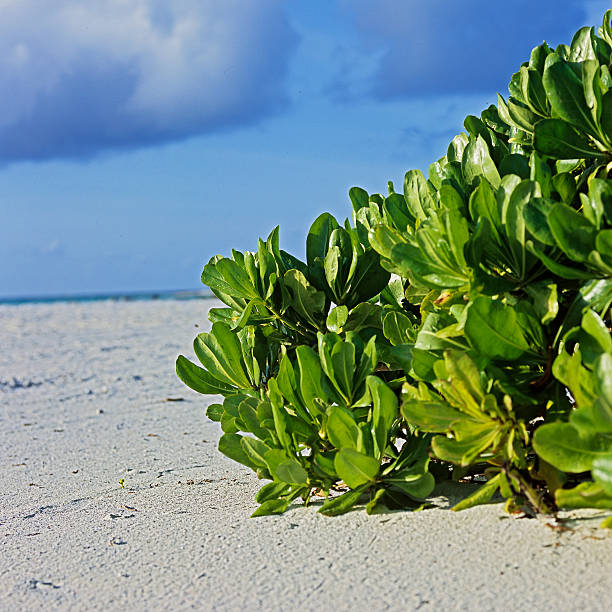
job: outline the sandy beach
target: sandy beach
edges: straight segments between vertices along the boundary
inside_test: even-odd
[[[283,516],[250,519],[259,483],[254,474],[225,458],[215,449],[221,428],[204,417],[208,399],[187,389],[173,374],[176,354],[189,354],[194,335],[208,327],[206,311],[215,301],[177,301],[65,303],[0,306],[0,500],[0,610],[239,610],[362,610],[506,610],[510,609],[607,610],[612,606],[612,533],[596,528],[604,514],[590,511],[560,530],[550,518],[529,519],[506,516],[500,503],[452,514],[447,509],[460,492],[449,485],[436,490],[438,508],[417,513],[401,512],[368,517],[362,509],[334,519],[316,514],[316,507],[295,506]]]

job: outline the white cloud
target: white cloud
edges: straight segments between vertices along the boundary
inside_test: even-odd
[[[9,159],[89,155],[107,148],[128,147],[174,139],[252,121],[281,109],[286,102],[284,79],[297,36],[288,24],[279,0],[57,0],[42,2],[35,0],[0,0],[0,91],[3,97],[0,118],[0,158]]]

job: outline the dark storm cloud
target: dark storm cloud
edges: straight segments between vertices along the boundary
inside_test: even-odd
[[[0,88],[3,108],[0,118],[0,159],[9,162],[14,160],[89,157],[106,150],[135,148],[172,141],[252,123],[283,110],[288,104],[285,85],[288,66],[298,38],[285,16],[279,0],[187,0],[171,3],[164,0],[87,0],[60,0],[45,5],[44,11],[36,0],[4,0],[0,25]]]

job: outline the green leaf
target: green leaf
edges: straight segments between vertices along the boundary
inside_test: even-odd
[[[511,307],[505,305],[498,301],[483,296],[479,296],[467,306],[467,315],[464,330],[466,336],[474,348],[484,356],[494,360],[514,361],[518,359],[530,350],[523,330],[519,324],[515,310]]]
[[[176,365],[176,373],[180,380],[193,390],[203,394],[226,394],[235,392],[236,388],[229,384],[216,378],[206,370],[194,364],[185,357],[181,355],[177,358]]]
[[[341,280],[339,277],[341,270],[342,263],[340,250],[338,246],[331,246],[327,253],[324,260],[324,269],[326,281],[332,292],[336,300],[340,301],[339,297],[340,293]]]
[[[558,506],[562,508],[593,508],[608,509],[612,508],[612,495],[607,494],[600,484],[591,482],[585,482],[571,489],[558,489],[555,493],[555,500]]]
[[[340,333],[348,318],[348,308],[343,305],[334,307],[329,313],[326,322],[327,329],[331,332]]]
[[[243,436],[236,433],[226,433],[219,439],[218,450],[231,459],[255,470],[257,469],[258,465],[254,463],[246,453],[241,443]]]
[[[382,458],[384,452],[388,441],[388,434],[394,422],[398,416],[397,398],[394,392],[379,378],[375,376],[367,376],[366,383],[371,395],[373,404],[372,415],[372,430],[375,446],[375,457]]]
[[[210,308],[208,312],[208,319],[213,323],[218,322],[222,322],[230,327],[234,325],[237,320],[242,316],[239,310],[235,310],[232,308]]]
[[[370,244],[383,258],[390,259],[392,252],[398,245],[402,245],[406,243],[406,239],[405,234],[389,226],[381,224],[373,228],[368,235]]]
[[[372,335],[363,349],[362,353],[359,360],[354,377],[354,381],[355,389],[357,389],[369,374],[373,373],[378,362],[376,344],[377,337]]]
[[[568,123],[560,119],[545,119],[540,121],[535,125],[534,136],[534,147],[539,153],[553,158],[562,160],[580,158],[604,158],[606,154],[594,148],[585,134]]]
[[[607,264],[608,266],[612,266],[612,229],[606,229],[598,232],[596,236],[595,246],[602,258]]]
[[[554,237],[548,225],[547,214],[553,203],[542,198],[533,198],[523,207],[523,215],[526,227],[536,240],[545,245],[550,246],[555,246],[556,244]]]
[[[574,34],[570,47],[570,53],[569,60],[576,63],[591,59],[595,59],[595,54],[591,38],[592,27],[582,27]]]
[[[278,372],[276,377],[276,381],[278,385],[278,389],[282,395],[305,422],[311,421],[311,417],[306,410],[304,405],[298,392],[298,384],[294,367],[289,357],[286,354],[281,358]]]
[[[571,259],[578,262],[585,262],[588,258],[590,252],[595,249],[596,228],[580,214],[570,207],[562,203],[557,203],[548,211],[547,218],[550,229],[560,249]]]
[[[290,451],[294,448],[291,437],[287,430],[287,412],[284,406],[282,395],[279,390],[277,381],[272,378],[268,381],[268,393],[272,410],[275,431],[280,443],[286,450]]]
[[[540,115],[535,113],[529,108],[514,98],[510,97],[507,104],[507,109],[513,124],[528,133],[532,133],[536,122],[540,119]]]
[[[270,437],[269,432],[264,428],[262,428],[256,413],[256,408],[259,402],[254,397],[249,400],[241,402],[238,408],[238,416],[244,425],[243,431],[253,433],[257,438],[266,439]]]
[[[396,229],[403,232],[407,230],[408,227],[413,228],[415,224],[416,218],[411,210],[408,209],[404,195],[394,193],[389,195],[385,200],[383,207],[386,214],[387,222]]]
[[[275,480],[283,482],[287,484],[306,486],[308,479],[308,475],[304,469],[297,460],[289,455],[285,450],[277,449],[271,449],[265,453],[265,460],[269,471]]]
[[[432,440],[432,451],[441,459],[458,465],[465,466],[469,465],[475,461],[481,453],[485,451],[493,444],[499,433],[499,426],[497,422],[492,420],[484,423],[478,423],[464,419],[453,426],[456,431],[461,424],[463,431],[463,436],[461,440],[436,435]]]
[[[232,332],[228,326],[222,323],[214,323],[210,332],[199,334],[194,341],[194,351],[199,360],[212,375],[228,383],[233,384],[240,388],[248,389],[252,387],[245,371],[241,344],[236,333]]]
[[[417,219],[424,220],[429,216],[430,211],[435,209],[435,202],[429,190],[426,180],[420,170],[412,170],[405,174],[404,189],[404,195],[406,203],[413,216]]]
[[[503,248],[505,261],[504,266],[512,269],[514,277],[518,279],[524,279],[531,264],[531,258],[527,252],[525,246],[526,227],[523,212],[526,206],[531,200],[540,195],[540,186],[537,182],[530,180],[519,181],[513,177],[507,177],[502,182],[502,187],[505,187],[505,191],[498,194],[501,207],[501,221],[507,247]]]
[[[327,428],[327,436],[331,443],[337,448],[349,448],[356,449],[359,441],[359,429],[355,420],[349,410],[339,406],[333,406],[328,409]]]
[[[608,142],[612,142],[612,90],[608,90],[603,96],[600,104],[601,108],[600,124],[602,131]]]
[[[476,140],[470,141],[465,150],[462,159],[462,169],[467,182],[472,185],[477,177],[483,177],[487,179],[493,188],[498,189],[500,182],[500,176],[496,166],[491,157],[486,143],[482,137],[478,136]]]
[[[589,198],[595,200],[597,206],[604,214],[608,222],[612,224],[612,185],[609,180],[599,179],[591,179],[589,182]]]
[[[301,345],[296,348],[296,354],[299,370],[299,376],[300,392],[305,403],[311,414],[316,415],[321,414],[321,403],[329,403],[333,396],[330,393],[330,385],[326,383],[323,371],[321,367],[319,358],[313,350],[309,346]]]
[[[271,499],[264,502],[251,514],[251,518],[259,517],[263,516],[279,514],[283,514],[286,510],[290,504],[290,500],[286,499]]]
[[[236,433],[240,431],[240,428],[237,423],[237,419],[227,412],[224,412],[222,416],[220,421],[222,430],[225,433]]]
[[[609,328],[601,317],[596,312],[591,309],[586,309],[583,315],[581,326],[598,345],[598,352],[604,352],[612,354],[612,339]]]
[[[270,297],[273,291],[275,282],[278,275],[278,266],[273,253],[268,247],[268,246],[263,240],[259,239],[256,257],[259,269],[259,279],[261,283],[262,293],[266,298]]]
[[[333,333],[324,334],[319,332],[317,335],[317,341],[320,363],[324,373],[334,386],[341,394],[346,404],[348,404],[348,399],[339,389],[336,379],[335,381],[334,369],[331,356],[331,350],[336,344],[342,342],[340,335]]]
[[[252,299],[258,296],[246,272],[240,265],[233,261],[225,258],[218,257],[212,259],[204,268],[201,277],[202,283],[210,287],[214,294],[231,307],[238,309],[242,309],[245,305],[244,300]]]
[[[441,239],[440,233],[434,228],[429,227],[426,231],[418,231],[418,244],[401,244],[394,247],[391,255],[396,270],[405,276],[414,279],[414,284],[423,285],[428,287],[444,289],[466,286],[469,280],[468,270],[458,266],[456,261],[449,261],[449,244]]]
[[[224,407],[220,404],[211,404],[207,409],[206,414],[208,418],[212,421],[216,422],[220,422],[222,416],[224,412]]]
[[[386,509],[381,501],[384,498],[386,491],[382,488],[376,491],[366,506],[366,514],[368,515],[377,514]]]
[[[364,189],[357,187],[352,187],[349,191],[349,197],[353,206],[353,210],[356,211],[362,208],[369,206],[369,197],[368,193]]]
[[[383,320],[383,333],[393,346],[414,342],[415,338],[415,331],[413,322],[408,316],[398,311],[390,311],[385,316]]]
[[[319,452],[314,455],[314,463],[318,469],[328,476],[335,480],[338,480],[338,477],[335,471],[334,462],[335,455],[336,451],[326,451],[324,452]]]
[[[291,305],[297,314],[316,328],[318,327],[324,314],[325,302],[325,294],[319,291],[309,283],[303,273],[294,269],[286,271],[284,278],[285,286],[291,291],[292,296]]]
[[[235,332],[242,329],[251,322],[253,310],[257,311],[257,307],[264,307],[264,302],[258,299],[254,299],[249,302],[240,315],[236,318],[232,317],[231,321],[226,320],[218,320],[212,322],[221,322],[227,324],[231,330]]]
[[[558,313],[559,309],[557,284],[546,281],[526,285],[525,289],[528,295],[532,298],[535,309],[541,321],[544,326],[554,320]]]
[[[585,100],[590,111],[593,122],[597,125],[601,112],[601,108],[602,96],[605,92],[600,75],[600,65],[598,61],[593,58],[584,61],[582,64],[582,77],[583,91],[585,96]]]
[[[450,431],[454,423],[459,420],[466,418],[464,414],[445,403],[441,402],[419,401],[407,398],[404,402],[401,408],[402,416],[411,424],[415,425],[423,431],[435,433],[444,433]]]
[[[569,423],[551,423],[543,425],[536,430],[533,443],[536,451],[545,461],[566,472],[578,473],[590,470],[596,458],[612,453],[612,439],[606,439],[601,436],[581,437],[577,429]]]
[[[350,311],[344,327],[344,332],[359,331],[364,328],[374,328],[379,329],[382,327],[381,316],[382,309],[379,305],[368,302],[362,302],[356,306]]]
[[[514,174],[522,179],[530,179],[530,174],[529,161],[524,155],[516,154],[507,154],[502,160],[499,167],[499,171],[502,176]]]
[[[554,190],[557,191],[563,202],[570,203],[574,198],[576,191],[576,182],[573,176],[568,172],[563,172],[552,176],[552,182]]]
[[[369,422],[361,421],[358,425],[360,431],[360,435],[356,449],[358,452],[368,456],[374,456],[378,459],[378,453],[375,447],[371,425]]]
[[[498,474],[489,480],[476,491],[455,505],[452,509],[454,511],[459,511],[479,505],[488,503],[500,486],[500,482],[501,474]]]
[[[514,175],[510,175],[503,178],[498,189],[494,192],[487,181],[481,181],[479,186],[475,189],[470,199],[469,210],[473,221],[477,222],[480,217],[485,217],[489,220],[495,231],[496,236],[503,231],[502,222],[511,197],[516,190],[516,187],[529,181],[521,181],[520,177]]]
[[[416,350],[425,350],[434,351],[441,350],[453,347],[462,349],[467,347],[461,338],[456,337],[461,336],[461,332],[455,323],[449,324],[448,318],[445,318],[435,312],[431,312],[427,316],[417,336],[416,342],[414,346]],[[415,358],[418,353],[414,352]]]
[[[302,485],[306,486],[308,483],[308,475],[305,469],[295,460],[288,460],[290,461],[285,461],[276,466],[273,475],[280,481],[295,485]]]
[[[258,492],[255,497],[255,501],[261,504],[267,501],[274,499],[274,500],[288,493],[290,486],[284,483],[270,482],[263,486]]]
[[[452,386],[458,389],[460,388],[462,392],[470,396],[470,400],[475,400],[479,405],[485,400],[485,393],[483,387],[479,369],[471,358],[465,352],[456,350],[447,350],[444,354],[444,361],[447,373],[450,377]]]
[[[588,385],[593,382],[591,374],[589,381],[584,380],[588,374],[586,368],[581,368],[578,373],[577,379],[572,387],[572,391],[576,399],[583,400],[584,403],[570,415],[570,422],[579,432],[583,436],[590,436],[600,434],[610,436],[612,433],[612,401],[604,396],[601,392],[596,396],[597,391],[595,385]],[[592,397],[584,398],[590,393],[592,393]],[[608,376],[612,373],[609,371]]]
[[[606,455],[598,457],[593,463],[592,470],[592,475],[596,481],[608,495],[612,497],[612,452]]]
[[[535,69],[522,66],[520,70],[520,82],[524,100],[534,112],[542,116],[547,116],[548,104],[542,80],[541,74]]]
[[[224,412],[233,417],[239,418],[239,405],[245,400],[245,396],[240,394],[234,394],[226,397],[223,402],[223,408]]]
[[[449,162],[461,162],[465,148],[469,141],[468,137],[463,132],[453,138],[448,148],[447,157]]]
[[[308,269],[307,265],[300,260],[289,253],[281,249],[280,254],[279,267],[281,272],[285,272],[290,269],[297,269],[305,275],[308,273]]]
[[[223,280],[223,284],[219,282],[218,277],[214,279],[208,275],[206,268],[203,273],[202,280],[212,288],[214,287],[210,283],[214,283],[216,288],[232,296],[247,299],[253,299],[260,296],[254,285],[245,268],[233,260],[226,258],[221,258],[216,262],[215,267],[216,271]]]
[[[588,271],[583,268],[574,268],[561,263],[550,257],[538,248],[530,241],[528,241],[527,246],[531,252],[535,254],[550,271],[562,278],[568,279],[585,280],[589,281],[593,279],[593,273]]]
[[[243,450],[252,462],[259,467],[266,467],[267,465],[265,458],[265,454],[270,450],[269,446],[263,442],[254,438],[243,436],[240,442]]]
[[[369,249],[359,256],[350,284],[350,292],[344,292],[343,301],[347,304],[349,308],[354,308],[361,302],[369,300],[380,293],[388,284],[390,277],[390,273],[382,268],[380,264],[380,257],[376,251]]]
[[[415,472],[414,470],[408,469],[409,470],[394,471],[387,477],[383,481],[399,489],[405,494],[415,499],[420,500],[424,499],[431,494],[435,486],[435,479],[431,473],[421,471]]]
[[[307,238],[306,249],[308,267],[316,266],[316,259],[324,260],[326,254],[329,247],[329,241],[333,230],[339,227],[338,223],[334,217],[328,213],[323,213],[315,220],[310,229]]]
[[[366,487],[365,486],[352,490],[348,491],[337,497],[328,499],[319,510],[320,513],[326,516],[335,516],[343,514],[351,510],[363,494]]]
[[[481,118],[486,125],[494,132],[507,136],[509,136],[510,126],[503,121],[500,116],[497,107],[492,104],[489,107],[481,112]]]
[[[531,53],[529,63],[529,67],[535,69],[540,74],[542,74],[544,70],[546,57],[552,52],[549,47],[544,41],[544,43],[534,48]]]
[[[585,98],[582,83],[570,65],[564,61],[554,61],[554,56],[549,56],[544,72],[543,81],[551,107],[553,116],[564,120],[578,129],[597,137],[597,131]]]
[[[480,134],[490,147],[491,144],[491,136],[489,131],[482,120],[477,117],[473,115],[468,115],[464,121],[464,126],[470,138],[477,138]]]
[[[565,351],[560,353],[553,363],[553,375],[562,383],[570,389],[575,399],[581,407],[570,414],[572,419],[578,419],[581,423],[573,423],[577,429],[584,429],[586,424],[585,421],[589,423],[589,429],[592,427],[590,411],[598,392],[594,383],[596,382],[591,375],[582,365],[580,351],[574,352],[571,357]]]
[[[355,346],[350,342],[338,341],[331,350],[331,360],[333,376],[329,376],[335,383],[339,392],[348,400],[347,403],[352,403],[353,393],[353,377],[355,370]]]
[[[261,288],[259,284],[260,281],[258,272],[256,254],[252,252],[247,251],[243,253],[233,250],[232,253],[235,261],[240,263],[238,264],[244,267],[249,281],[256,290],[258,295],[262,295]]]
[[[450,210],[457,210],[462,216],[465,212],[465,196],[459,192],[457,188],[452,185],[449,180],[440,185],[439,196],[441,207]]]
[[[373,482],[378,474],[380,462],[374,458],[363,454],[350,448],[341,448],[336,455],[334,462],[335,469],[339,476],[351,489],[355,489],[366,483]]]

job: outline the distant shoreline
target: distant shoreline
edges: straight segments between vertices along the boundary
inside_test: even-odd
[[[16,305],[42,303],[60,303],[110,301],[138,301],[161,300],[179,300],[210,299],[215,298],[210,291],[205,289],[199,290],[197,289],[193,290],[173,290],[107,293],[77,294],[52,295],[44,296],[32,296],[0,297],[0,305]]]

